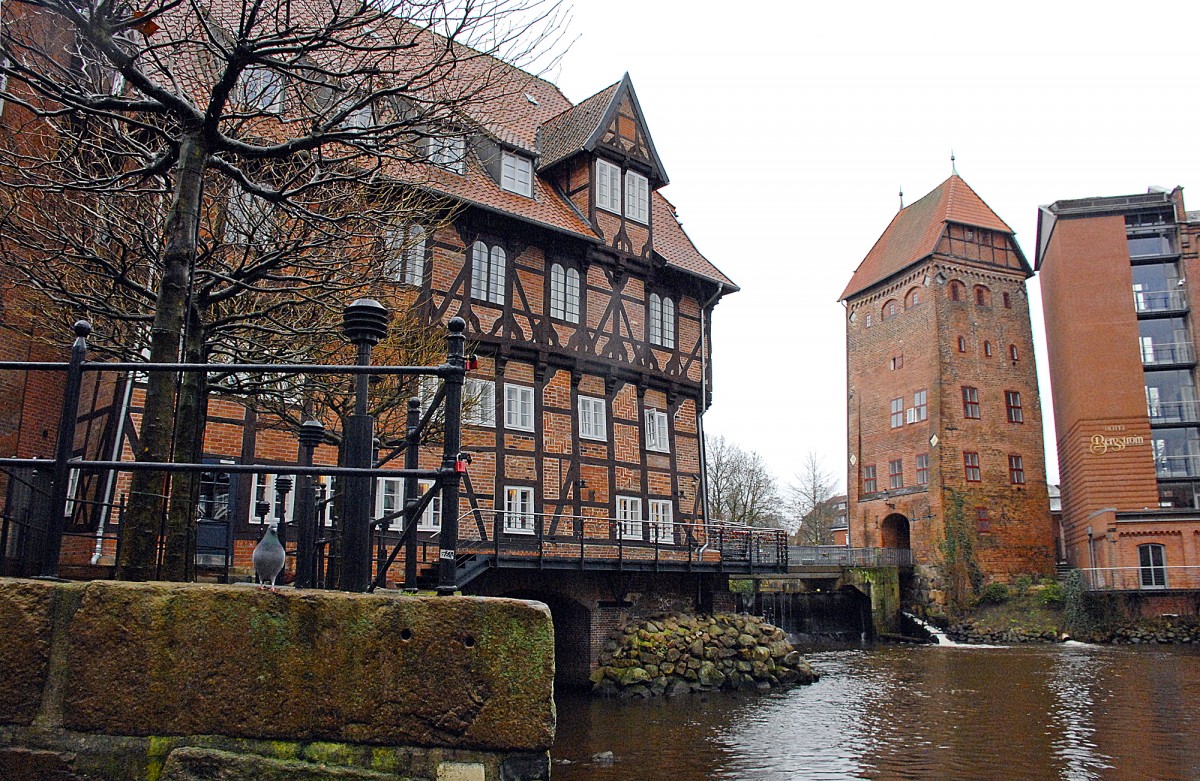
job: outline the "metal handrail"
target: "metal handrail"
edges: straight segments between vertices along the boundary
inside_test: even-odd
[[[1090,590],[1137,590],[1141,591],[1173,589],[1200,590],[1200,565],[1138,566],[1095,568],[1079,568],[1084,585]]]

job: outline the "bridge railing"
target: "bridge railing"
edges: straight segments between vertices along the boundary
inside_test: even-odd
[[[460,554],[491,554],[499,561],[506,559],[553,561],[576,560],[584,569],[588,563],[663,562],[732,566],[739,571],[787,568],[788,556],[785,531],[721,523],[680,522],[594,515],[575,515],[473,508],[460,516],[458,550]]]
[[[1148,591],[1173,589],[1200,590],[1200,566],[1153,566],[1147,567],[1133,566],[1128,567],[1094,568],[1083,568],[1079,569],[1084,584],[1090,590],[1137,590]]]
[[[900,567],[912,566],[912,549],[902,548],[851,548],[843,546],[789,546],[789,563],[793,566],[877,567],[895,566]]]

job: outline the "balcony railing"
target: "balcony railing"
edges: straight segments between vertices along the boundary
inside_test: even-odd
[[[1154,313],[1187,311],[1187,297],[1182,290],[1167,290],[1165,291],[1134,291],[1133,295],[1135,303],[1135,308],[1138,313]]]
[[[1163,402],[1156,402],[1148,407],[1148,412],[1151,424],[1192,423],[1200,422],[1200,401],[1194,400],[1184,400],[1186,401]]]
[[[1089,590],[1120,590],[1159,591],[1169,589],[1200,589],[1200,566],[1172,566],[1144,567],[1129,567],[1079,569],[1083,582]]]
[[[1181,478],[1200,477],[1200,456],[1194,455],[1169,455],[1156,457],[1156,473],[1158,478]]]
[[[891,566],[904,567],[912,565],[912,551],[906,548],[851,548],[843,546],[789,546],[788,553],[789,566],[869,567],[884,567]]]
[[[1144,344],[1142,348],[1142,360],[1144,367],[1174,364],[1188,364],[1195,363],[1195,352],[1192,343],[1188,342]]]

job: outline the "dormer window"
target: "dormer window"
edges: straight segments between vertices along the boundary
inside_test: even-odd
[[[466,141],[463,136],[432,136],[427,139],[427,159],[433,164],[459,174],[465,173]]]
[[[532,165],[530,159],[508,152],[503,152],[502,160],[501,185],[504,190],[528,197],[532,197]]]
[[[596,198],[596,205],[600,208],[619,214],[621,213],[621,168],[603,159],[596,159],[596,177],[597,181]]]
[[[284,101],[284,78],[281,74],[260,66],[253,66],[245,69],[234,90],[234,99],[243,109],[274,114],[282,114]]]
[[[625,173],[625,216],[639,223],[648,224],[649,219],[648,210],[648,203],[649,191],[647,177],[632,171]]]

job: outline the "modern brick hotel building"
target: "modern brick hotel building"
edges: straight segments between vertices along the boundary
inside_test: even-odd
[[[1096,586],[1124,589],[1174,589],[1198,587],[1200,564],[1200,403],[1196,390],[1196,323],[1189,304],[1200,296],[1197,257],[1200,215],[1186,213],[1181,188],[1124,196],[1061,200],[1040,209],[1036,265],[1043,293],[1062,486],[1062,537],[1069,562],[1086,572]]]
[[[899,212],[855,272],[841,297],[846,307],[848,374],[848,481],[850,543],[855,546],[910,547],[920,584],[937,603],[951,567],[978,582],[1051,571],[1054,545],[1047,498],[1041,414],[1025,281],[1033,274],[1011,230],[958,175],[953,175],[929,194]]]

